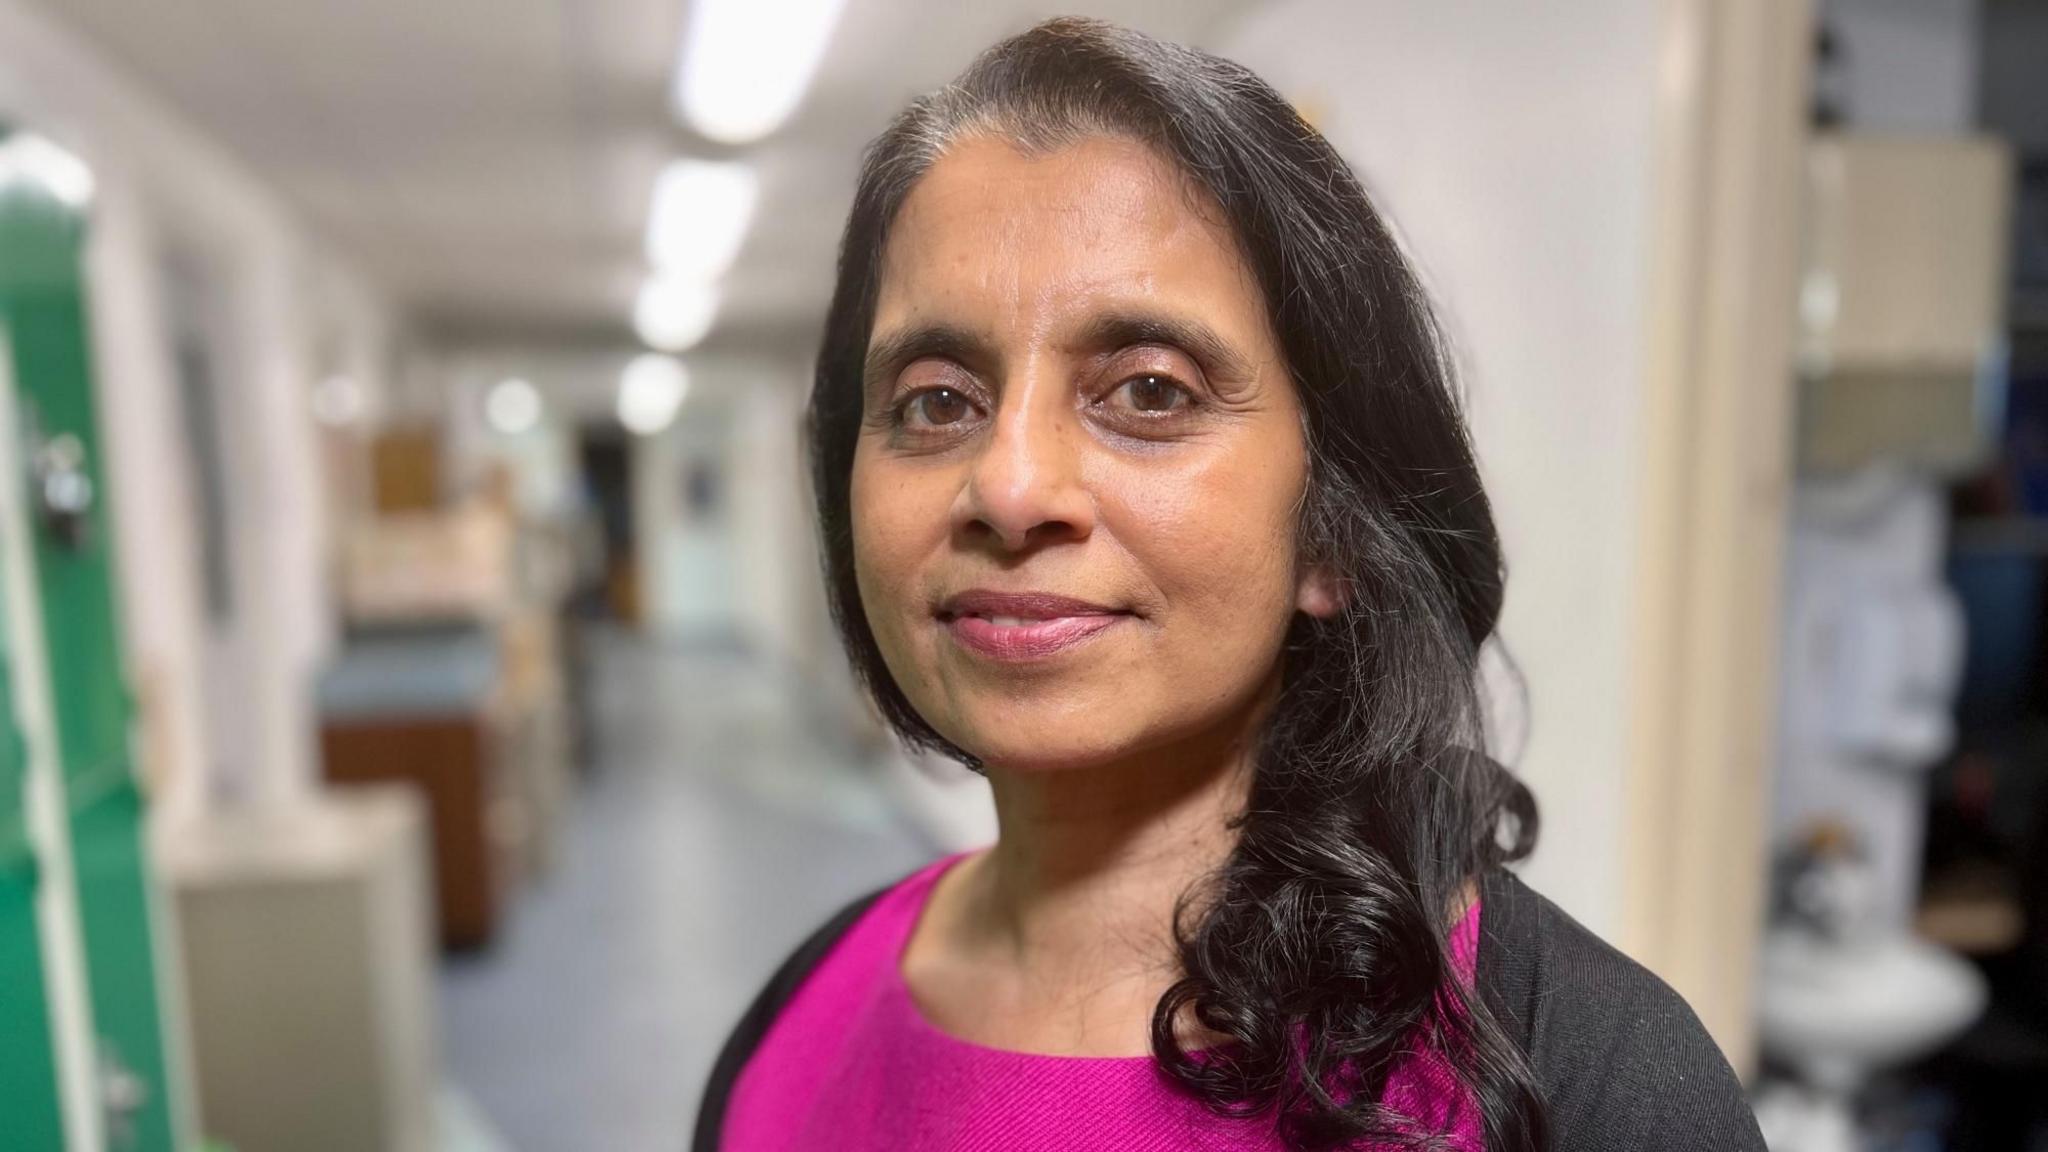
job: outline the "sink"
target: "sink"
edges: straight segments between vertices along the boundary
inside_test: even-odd
[[[1982,974],[1962,959],[1925,941],[1900,933],[1840,942],[1802,928],[1782,927],[1769,932],[1764,943],[1760,990],[1761,1037],[1765,1050],[1798,1068],[1812,1086],[1833,1092],[1852,1093],[1872,1071],[1909,1062],[1930,1053],[1962,1032],[1983,1011],[1988,992]]]

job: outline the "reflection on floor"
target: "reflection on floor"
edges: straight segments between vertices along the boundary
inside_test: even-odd
[[[490,952],[449,961],[442,982],[444,1061],[451,1079],[513,1152],[677,1152],[686,1147],[701,1084],[728,1028],[782,955],[836,906],[932,858],[937,852],[900,820],[869,773],[811,733],[785,683],[739,654],[610,637],[601,642],[594,672],[598,763],[578,799],[560,869],[523,895]]]
[[[488,1121],[482,1116],[467,1095],[452,1085],[444,1083],[435,1100],[435,1152],[510,1152],[510,1146]]]

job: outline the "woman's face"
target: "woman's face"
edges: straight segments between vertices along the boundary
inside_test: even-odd
[[[889,669],[915,708],[940,734],[992,766],[1023,770],[1076,767],[1241,728],[1276,682],[1280,646],[1293,611],[1327,612],[1320,581],[1297,581],[1293,529],[1308,470],[1300,407],[1257,288],[1218,210],[1166,162],[1141,145],[1105,136],[1032,157],[990,137],[959,142],[918,183],[898,215],[885,254],[850,493],[856,569],[863,607]]]

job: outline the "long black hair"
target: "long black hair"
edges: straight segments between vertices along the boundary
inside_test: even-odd
[[[854,666],[887,720],[908,742],[972,761],[921,718],[884,665],[856,586],[849,488],[863,395],[861,382],[889,227],[914,185],[956,139],[988,135],[1040,153],[1093,134],[1135,139],[1171,161],[1219,205],[1258,283],[1302,405],[1311,467],[1297,535],[1301,565],[1321,565],[1342,587],[1343,610],[1328,620],[1297,614],[1286,639],[1280,696],[1257,746],[1250,796],[1226,864],[1182,899],[1175,926],[1181,974],[1155,1007],[1151,1033],[1155,1059],[1172,1080],[1222,1113],[1272,1116],[1290,1149],[1322,1151],[1370,1139],[1417,1144],[1420,1124],[1381,1103],[1390,1074],[1419,1036],[1447,1060],[1480,1112],[1489,1149],[1545,1149],[1545,1109],[1526,1061],[1487,1003],[1456,979],[1447,948],[1448,916],[1472,880],[1533,849],[1537,813],[1527,790],[1484,754],[1477,656],[1500,617],[1505,575],[1499,543],[1459,405],[1451,357],[1424,292],[1351,168],[1272,88],[1240,65],[1099,21],[1059,18],[995,45],[952,84],[912,103],[867,150],[843,245],[807,418],[829,598]],[[1227,1041],[1192,1055],[1181,1040],[1190,1019]]]

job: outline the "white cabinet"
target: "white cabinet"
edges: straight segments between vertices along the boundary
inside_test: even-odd
[[[365,788],[330,795],[299,811],[209,815],[200,826],[164,829],[158,852],[179,910],[202,1121],[206,1132],[241,1150],[291,1149],[295,1152],[430,1152],[435,1137],[434,1094],[438,1080],[431,916],[426,890],[426,835],[422,806],[408,788]]]
[[[1986,458],[2002,411],[2005,316],[2013,161],[2008,147],[1992,138],[1829,133],[1816,136],[1808,148],[1805,270],[1801,296],[1799,448],[1802,468],[1822,472],[1848,471],[1877,458],[1899,459],[1944,471],[1968,470]]]

